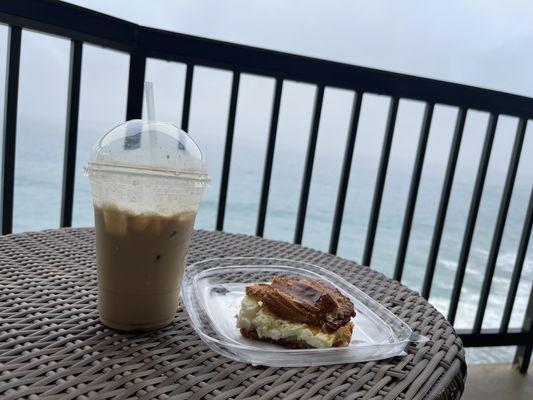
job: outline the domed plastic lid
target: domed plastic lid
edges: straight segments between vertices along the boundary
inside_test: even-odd
[[[114,128],[102,137],[93,148],[87,167],[88,172],[106,171],[164,176],[184,178],[205,182],[209,180],[205,160],[202,152],[196,143],[187,133],[173,125],[156,121],[136,120],[130,120]]]

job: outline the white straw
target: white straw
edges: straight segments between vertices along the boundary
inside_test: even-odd
[[[155,132],[153,128],[152,124],[155,120],[155,113],[154,96],[153,83],[145,80],[144,87],[144,91],[146,100],[148,119],[149,132],[150,140],[150,146],[151,160],[155,166],[156,159],[155,152],[157,144],[157,140]]]
[[[147,109],[148,119],[150,121],[155,121],[155,111],[154,96],[153,83],[148,81],[145,81],[144,86]]]

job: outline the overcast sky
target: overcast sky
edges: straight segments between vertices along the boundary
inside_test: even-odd
[[[228,1],[212,0],[78,0],[70,2],[141,24],[206,37],[378,68],[464,83],[533,96],[533,3],[529,0],[481,0],[421,1],[299,0],[279,0],[261,1],[239,0]]]

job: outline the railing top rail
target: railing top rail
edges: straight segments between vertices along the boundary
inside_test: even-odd
[[[5,0],[0,3],[0,22],[45,32],[129,52],[135,49],[150,57],[191,63],[263,75],[385,95],[393,97],[405,98],[521,117],[533,119],[533,98],[465,85],[368,68],[219,41],[145,27],[107,15],[56,0]]]

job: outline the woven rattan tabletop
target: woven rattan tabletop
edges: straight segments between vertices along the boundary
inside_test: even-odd
[[[199,339],[189,323],[187,315],[180,307],[172,325],[160,330],[141,334],[125,334],[105,328],[99,321],[96,306],[96,278],[94,233],[92,229],[63,229],[10,235],[0,237],[0,399],[85,399],[89,398],[234,399],[458,399],[463,391],[466,372],[462,343],[449,323],[426,301],[416,293],[370,269],[340,258],[298,246],[248,236],[204,231],[194,232],[188,260],[193,262],[212,257],[237,256],[281,257],[311,262],[330,269],[346,278],[400,317],[415,330],[430,337],[430,342],[409,346],[407,356],[372,362],[308,368],[278,368],[256,367],[232,361],[213,352]]]

